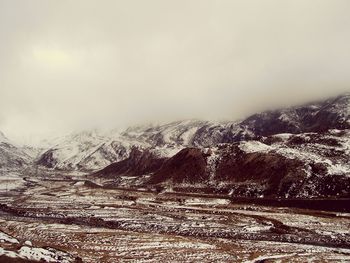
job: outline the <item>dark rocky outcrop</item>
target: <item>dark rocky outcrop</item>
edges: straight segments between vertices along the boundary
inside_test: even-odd
[[[129,158],[119,162],[110,165],[93,175],[99,176],[110,177],[114,177],[117,175],[133,176],[137,176],[152,173],[156,171],[161,167],[165,160],[166,159],[162,157],[158,157],[153,151],[147,149],[143,151],[135,147],[131,152]]]
[[[205,155],[201,149],[195,148],[187,148],[182,150],[178,153],[164,162],[164,163],[158,171],[156,171],[149,182],[150,184],[154,184],[161,183],[166,181],[170,181],[173,183],[192,183],[201,182],[208,179],[208,175],[206,169],[206,164],[207,166]]]
[[[37,165],[46,166],[44,167],[50,168],[54,168],[56,165],[58,161],[54,156],[54,153],[55,149],[50,149],[41,155],[40,157],[36,162]]]

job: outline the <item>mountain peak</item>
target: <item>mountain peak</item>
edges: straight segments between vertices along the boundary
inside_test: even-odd
[[[342,130],[350,128],[349,115],[350,93],[322,101],[314,102],[297,106],[254,114],[243,121],[223,122],[215,122],[192,119],[169,122],[169,123],[134,126],[122,131],[113,131],[109,133],[104,133],[94,130],[74,133],[56,141],[39,159],[39,163],[45,165],[49,159],[49,165],[52,166],[51,158],[55,159],[56,167],[64,169],[77,169],[96,170],[108,165],[113,162],[122,160],[128,157],[132,147],[136,145],[143,149],[148,148],[158,150],[166,155],[175,153],[175,151],[188,147],[211,147],[221,143],[233,143],[245,140],[253,140],[261,137],[284,133],[297,134],[311,132],[321,133],[331,129],[337,129]]]

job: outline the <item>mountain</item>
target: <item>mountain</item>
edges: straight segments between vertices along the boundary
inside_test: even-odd
[[[255,114],[241,121],[231,122],[215,122],[195,120],[176,121],[168,124],[131,127],[121,132],[113,131],[106,132],[94,131],[78,132],[53,140],[48,148],[38,154],[39,149],[15,145],[0,131],[0,169],[15,169],[34,164],[54,169],[87,171],[95,178],[105,178],[114,186],[153,188],[166,190],[187,191],[205,193],[219,193],[233,196],[256,197],[264,196],[273,197],[349,197],[350,177],[350,93],[338,97],[294,107]]]
[[[127,159],[110,165],[103,169],[92,174],[92,178],[108,178],[111,185],[118,186],[143,188],[170,189],[175,191],[223,194],[240,197],[273,197],[294,198],[325,197],[350,198],[350,95],[348,94],[333,99],[275,111],[269,111],[253,115],[239,123],[216,123],[192,121],[175,123],[147,128],[129,129],[123,135],[146,141],[150,144],[161,146],[172,145],[182,146],[180,151],[172,156],[159,155],[156,147],[148,149],[138,149],[132,152]]]
[[[249,129],[253,133],[258,136],[266,136],[281,133],[289,133],[318,132],[326,131],[329,129],[350,129],[350,94],[346,94],[344,95],[329,99],[325,101],[313,103],[281,110],[269,111],[253,115],[246,119],[241,124]]]
[[[323,101],[284,109],[255,114],[240,122],[217,122],[190,120],[173,122],[161,125],[131,127],[121,132],[99,133],[95,131],[89,132],[75,133],[60,139],[54,143],[40,155],[36,162],[37,164],[51,168],[70,170],[79,170],[96,171],[112,163],[126,159],[134,147],[153,150],[166,156],[170,156],[187,147],[211,147],[221,143],[233,143],[248,140],[259,140],[260,137],[283,133],[291,133],[295,134],[311,132],[322,132],[331,129],[338,129],[342,130],[350,128],[349,114],[350,94],[347,94]]]
[[[321,197],[329,196],[334,197],[350,197],[350,130],[332,130],[322,133],[281,134],[263,137],[258,140],[245,141],[234,143],[226,143],[207,148],[199,148],[189,147],[182,150],[172,157],[160,158],[147,150],[143,152],[139,151],[135,154],[130,155],[128,159],[110,165],[98,172],[94,173],[92,177],[114,178],[115,185],[119,186],[148,188],[156,187],[160,189],[171,189],[176,191],[206,193],[217,193],[243,197],[282,197],[286,198]]]
[[[174,154],[181,149],[182,145],[188,145],[192,135],[191,133],[202,127],[205,122],[195,121],[185,121],[183,122],[176,122],[169,124],[155,127],[147,126],[132,127],[122,132],[115,132],[103,133],[96,131],[74,133],[57,140],[37,158],[36,163],[49,168],[68,170],[93,170],[100,169],[110,164],[127,158],[131,152],[133,148],[147,149],[156,148],[158,152],[166,156]]]
[[[126,140],[118,135],[113,137],[96,131],[90,131],[88,132],[84,132],[74,133],[59,139],[55,141],[53,146],[43,152],[36,160],[36,164],[52,168],[67,170],[93,170],[99,167],[104,167],[111,163],[125,159],[129,156],[132,147],[149,147],[149,145],[140,143],[140,142],[133,140]]]
[[[0,131],[0,169],[14,169],[23,167],[26,165],[30,164],[32,161],[33,157],[28,154],[28,151],[24,150],[22,147],[18,146],[12,142]]]
[[[50,168],[69,170],[82,170],[91,171],[100,169],[110,164],[127,158],[131,152],[132,148],[149,149],[156,151],[165,156],[172,156],[185,147],[192,146],[205,146],[214,145],[223,141],[236,141],[248,137],[247,133],[241,128],[233,123],[217,123],[205,121],[190,120],[179,121],[157,126],[139,126],[129,128],[122,132],[99,133],[95,131],[93,132],[84,132],[71,134],[55,142],[37,158],[36,164]]]
[[[180,148],[191,146],[208,146],[223,142],[236,141],[241,139],[245,133],[244,129],[234,122],[222,122],[224,123],[196,120],[187,120],[183,121],[178,121],[156,126],[130,128],[121,134],[127,138],[131,138],[146,142],[154,147],[175,146],[182,147]]]

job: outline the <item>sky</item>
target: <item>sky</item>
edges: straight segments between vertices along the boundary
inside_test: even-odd
[[[147,123],[159,123],[183,119],[237,120],[259,111],[283,107],[336,95],[350,91],[350,0],[180,0],[131,0],[125,1],[109,0],[58,0],[0,0],[0,129],[11,139],[21,142],[34,142],[46,137],[83,129],[100,128],[107,129]]]

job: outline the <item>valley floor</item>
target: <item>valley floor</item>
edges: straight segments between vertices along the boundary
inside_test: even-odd
[[[139,190],[107,189],[96,187],[86,183],[84,175],[61,175],[56,173],[37,175],[10,172],[1,176],[0,186],[0,255],[11,256],[18,255],[24,259],[35,259],[39,252],[49,254],[46,261],[53,260],[50,253],[63,253],[57,262],[154,262],[276,262],[346,262],[350,262],[350,213],[343,213],[279,207],[270,207],[247,204],[236,204],[225,198],[183,195],[178,193],[156,193]],[[30,248],[33,253],[23,253]],[[49,252],[39,250],[48,248]]]

